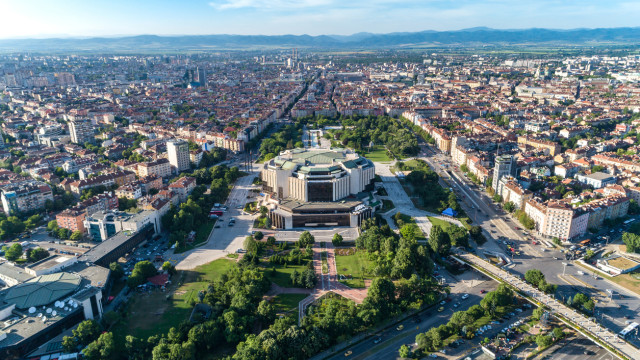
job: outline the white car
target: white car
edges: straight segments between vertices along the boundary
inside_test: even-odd
[[[463,294],[461,298],[463,300],[467,300],[465,299],[469,298],[469,294]]]

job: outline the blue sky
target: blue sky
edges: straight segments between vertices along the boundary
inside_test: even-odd
[[[0,38],[71,36],[107,36],[149,34],[169,35],[190,34],[351,34],[364,31],[378,33],[430,30],[453,30],[481,26],[504,29],[539,27],[561,29],[585,27],[610,27],[639,26],[640,2],[629,0],[444,0],[266,0],[111,0],[0,0]]]

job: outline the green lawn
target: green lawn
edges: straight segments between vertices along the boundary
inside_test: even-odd
[[[300,302],[309,295],[303,294],[278,294],[273,300],[277,313],[280,314],[291,312],[295,313],[297,315],[299,301]]]
[[[404,165],[402,171],[411,171],[425,167],[429,167],[428,166],[427,164],[420,161],[414,159],[406,161],[403,161]],[[394,173],[401,170],[395,165],[390,168],[390,170],[394,172]]]
[[[437,218],[428,216],[429,221],[433,224],[431,225],[438,225],[442,227],[443,229],[451,225],[450,223],[444,220]]]
[[[187,319],[191,312],[190,300],[196,297],[199,291],[205,289],[209,282],[219,279],[224,273],[235,265],[234,261],[226,259],[220,259],[198,267],[192,271],[181,271],[171,279],[173,283],[165,292],[159,290],[146,294],[135,295],[129,307],[127,321],[123,321],[116,326],[115,334],[119,334],[123,339],[126,334],[131,334],[137,337],[144,338],[157,334],[165,334],[172,327]]]
[[[393,159],[388,158],[387,151],[383,146],[379,145],[375,145],[370,152],[365,150],[364,155],[364,156],[372,161],[377,162],[389,162]]]
[[[293,287],[291,280],[291,275],[295,269],[299,272],[302,272],[307,266],[306,264],[302,265],[288,265],[285,268],[284,265],[279,265],[275,266],[276,272],[275,276],[272,273],[272,265],[267,263],[263,264],[265,274],[269,280],[282,287]]]
[[[206,220],[208,221],[201,225],[196,229],[196,235],[194,240],[192,243],[188,244],[183,248],[174,250],[176,254],[188,251],[203,243],[207,241],[208,237],[216,222],[216,220]]]
[[[367,279],[371,277],[367,270],[372,266],[372,261],[367,258],[366,252],[363,251],[359,251],[352,255],[336,255],[335,258],[338,275],[352,276],[352,278],[347,280],[340,280],[341,282],[350,287],[355,288],[364,288],[365,284],[363,280],[363,274],[362,270],[364,266],[364,278]]]

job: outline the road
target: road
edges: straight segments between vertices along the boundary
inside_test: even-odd
[[[617,338],[613,332],[572,309],[557,301],[553,297],[543,293],[534,288],[519,278],[502,269],[499,268],[486,261],[468,253],[459,252],[458,256],[466,261],[475,265],[487,271],[496,277],[501,279],[543,304],[550,308],[552,313],[556,314],[560,314],[581,327],[583,331],[587,332],[631,359],[640,359],[640,350]]]
[[[478,304],[484,295],[479,290],[492,291],[497,287],[497,283],[474,271],[468,271],[459,276],[454,277],[443,270],[442,274],[451,286],[451,301],[445,304],[443,312],[437,312],[438,305],[418,315],[419,322],[414,317],[381,332],[375,336],[349,348],[353,352],[349,359],[394,359],[399,356],[398,351],[402,344],[414,344],[416,335],[429,329],[447,323],[453,312],[467,309],[473,305]],[[346,359],[342,352],[328,359]],[[466,293],[471,296],[466,300],[461,300],[461,296]],[[379,337],[383,340],[378,344],[374,344],[374,340]],[[403,325],[403,330],[397,331],[397,325]],[[452,305],[460,302],[460,306],[456,308]]]
[[[221,228],[214,228],[210,235],[207,243],[201,246],[181,254],[167,254],[168,259],[176,264],[177,270],[190,270],[225,256],[230,253],[234,253],[243,247],[243,242],[246,236],[251,233],[255,216],[243,212],[244,205],[249,199],[250,189],[254,188],[253,181],[258,174],[259,165],[253,164],[253,170],[249,175],[239,178],[236,182],[225,204],[229,208],[218,222]],[[236,219],[235,225],[229,227],[229,219],[233,217]]]
[[[559,285],[557,294],[559,299],[567,298],[581,292],[595,296],[595,299],[603,299],[599,294],[611,289],[620,294],[625,294],[624,299],[615,299],[611,302],[596,304],[600,322],[617,333],[624,328],[627,320],[640,322],[640,296],[604,279],[579,274],[578,271],[585,271],[572,261],[564,261],[564,254],[555,248],[548,248],[540,243],[541,239],[532,233],[525,235],[523,230],[515,228],[520,226],[504,212],[496,206],[483,190],[467,180],[450,158],[434,151],[429,147],[423,147],[425,156],[421,157],[449,184],[454,184],[460,203],[475,223],[482,227],[488,240],[485,244],[478,247],[478,254],[482,256],[482,252],[507,254],[506,247],[495,238],[504,237],[509,241],[514,242],[514,247],[521,251],[521,255],[510,258],[512,263],[504,269],[518,276],[522,276],[530,269],[539,269],[544,273],[548,281]],[[607,230],[602,230],[608,235],[612,235],[614,241],[619,240],[619,231],[612,234]],[[640,339],[630,339],[635,346],[640,346]],[[535,245],[526,237],[535,237],[539,243]],[[563,272],[568,276],[576,277],[579,281],[562,276]],[[449,176],[448,170],[455,176]],[[565,269],[564,263],[568,264]]]

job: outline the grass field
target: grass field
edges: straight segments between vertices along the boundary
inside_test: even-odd
[[[344,284],[352,288],[364,288],[365,284],[363,278],[367,279],[371,277],[367,270],[371,267],[372,263],[366,256],[365,251],[359,251],[352,255],[336,255],[335,258],[338,275],[350,276],[353,278],[346,280],[339,280]],[[363,270],[364,267],[364,274]]]
[[[220,259],[196,268],[192,271],[181,271],[171,279],[173,283],[163,292],[159,290],[148,293],[135,295],[128,310],[128,318],[126,322],[122,322],[116,327],[123,327],[113,333],[120,334],[123,339],[126,334],[131,334],[137,337],[144,338],[157,334],[165,334],[172,327],[187,319],[191,311],[190,300],[196,297],[199,291],[206,288],[209,282],[219,279],[224,273],[235,265],[234,261],[226,259]]]
[[[210,233],[214,226],[216,221],[214,220],[209,220],[198,227],[196,231],[196,235],[194,241],[190,244],[181,249],[176,249],[175,253],[181,253],[190,250],[199,245],[206,242]]]
[[[404,165],[402,171],[411,171],[425,167],[429,166],[422,162],[414,159],[406,161],[403,161]],[[396,172],[401,170],[395,165],[390,168],[391,171]]]
[[[392,160],[387,154],[387,150],[383,147],[385,146],[377,145],[373,147],[373,148],[370,152],[368,151],[364,152],[364,156],[372,161],[377,162],[389,162]]]
[[[283,314],[291,312],[297,315],[298,311],[298,306],[299,302],[309,295],[303,294],[278,294],[273,300],[276,310],[277,314]]]
[[[300,265],[288,265],[285,267],[282,265],[278,265],[275,267],[276,271],[275,275],[272,274],[272,265],[265,263],[263,265],[266,277],[273,282],[279,286],[284,287],[293,287],[291,280],[291,275],[295,269],[299,272],[302,272],[307,266],[306,264]]]
[[[437,218],[428,216],[429,221],[433,224],[431,225],[438,225],[442,227],[443,229],[451,225],[450,223],[444,220]]]

